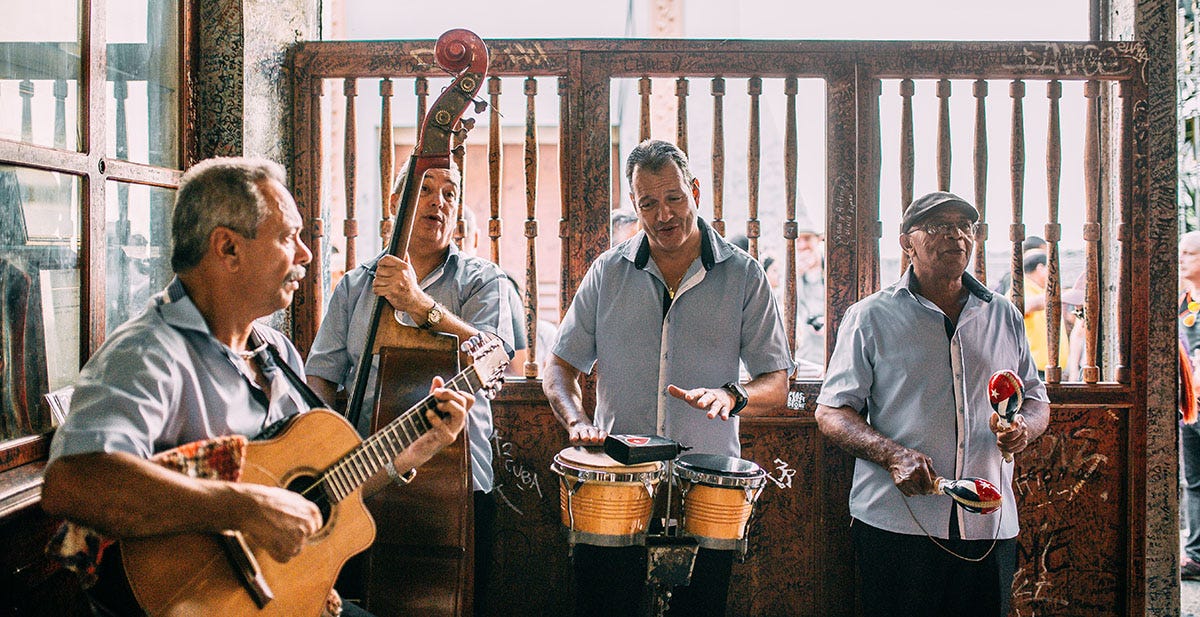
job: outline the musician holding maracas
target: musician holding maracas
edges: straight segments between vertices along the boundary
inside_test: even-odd
[[[1012,467],[1002,456],[1021,452],[1046,429],[1049,419],[1048,398],[1029,351],[1021,313],[1005,298],[992,292],[965,271],[973,251],[979,213],[970,203],[950,193],[936,192],[917,199],[904,211],[899,242],[912,265],[898,281],[852,306],[843,316],[815,416],[824,435],[857,458],[850,498],[851,528],[860,578],[857,590],[864,614],[913,615],[1007,615],[1016,560],[1017,509],[1012,487]],[[1002,420],[993,410],[988,385],[993,372],[1010,369],[1019,383],[1019,414]]]

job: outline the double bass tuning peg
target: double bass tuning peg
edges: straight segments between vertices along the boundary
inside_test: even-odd
[[[480,114],[487,110],[488,106],[488,102],[485,100],[477,98],[478,99],[474,99],[474,111],[476,114]]]

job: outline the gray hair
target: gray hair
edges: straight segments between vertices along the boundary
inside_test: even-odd
[[[687,155],[674,144],[665,141],[648,139],[638,144],[629,154],[626,164],[626,176],[631,185],[633,172],[638,168],[654,172],[660,171],[669,163],[673,163],[680,171],[685,182],[689,185],[693,182],[693,176],[690,170]]]
[[[218,227],[225,227],[247,238],[255,238],[259,226],[269,213],[259,184],[272,179],[286,185],[286,175],[282,166],[270,160],[233,157],[206,159],[195,165],[183,174],[176,198],[172,220],[172,269],[178,273],[186,272],[199,264],[206,252],[210,234]]]
[[[1200,249],[1200,231],[1192,231],[1183,234],[1180,238],[1179,245],[1179,249],[1184,249],[1195,250]]]

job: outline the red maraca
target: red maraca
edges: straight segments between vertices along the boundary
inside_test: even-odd
[[[995,372],[988,381],[988,391],[990,404],[1000,417],[999,426],[1003,429],[1007,429],[1015,419],[1021,408],[1023,401],[1023,383],[1014,371],[1006,369]],[[1003,456],[1005,461],[1012,462],[1012,453],[1005,452]]]
[[[956,480],[949,480],[939,477],[935,479],[935,494],[943,494],[949,496],[965,510],[972,513],[989,514],[1001,508],[1002,504],[1002,496],[998,488],[992,483],[986,479],[969,477]]]

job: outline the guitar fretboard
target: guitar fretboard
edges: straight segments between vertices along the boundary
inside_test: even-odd
[[[425,412],[436,410],[436,399],[429,395],[374,434],[332,466],[323,474],[320,480],[331,500],[336,503],[358,490],[367,480],[375,475],[400,453],[432,428]],[[469,366],[444,385],[444,387],[471,395],[482,387],[474,366]]]

